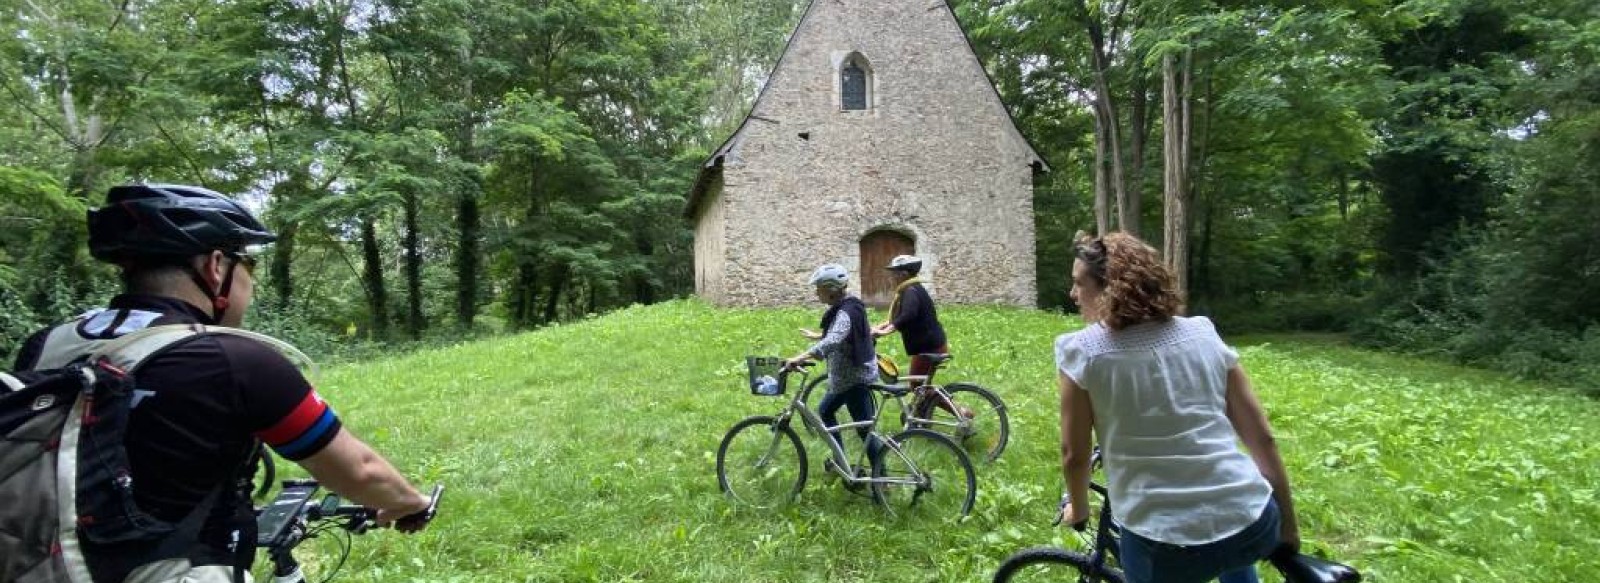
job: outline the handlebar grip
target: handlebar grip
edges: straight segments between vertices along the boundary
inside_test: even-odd
[[[444,488],[442,484],[436,484],[431,494],[428,506],[423,510],[396,520],[393,526],[396,530],[409,533],[422,530],[434,517],[437,512],[437,507]]]
[[[1059,504],[1057,513],[1052,522],[1052,526],[1059,526],[1061,523],[1070,505],[1070,493],[1064,493]],[[1087,531],[1088,519],[1086,518],[1069,525],[1074,530],[1081,533]]]

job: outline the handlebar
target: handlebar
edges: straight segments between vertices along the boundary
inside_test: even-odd
[[[303,581],[299,566],[292,553],[299,544],[332,528],[354,534],[363,534],[376,526],[377,510],[359,505],[343,504],[338,494],[328,493],[317,503],[310,502],[321,486],[315,480],[285,480],[278,496],[268,505],[257,509],[257,547],[267,549],[274,564],[274,580]],[[415,532],[425,527],[436,515],[444,485],[440,484],[433,488],[427,507],[421,511],[399,518],[390,526],[402,532]],[[347,540],[342,545],[347,556],[349,549]]]
[[[796,363],[785,361],[785,364],[779,369],[780,374],[788,374],[794,372],[798,372],[804,369],[816,366],[818,364],[813,361],[809,361]]]

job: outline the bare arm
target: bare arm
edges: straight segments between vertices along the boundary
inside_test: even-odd
[[[347,430],[342,429],[325,448],[298,463],[323,485],[358,504],[378,509],[378,523],[386,523],[428,508],[429,500],[415,488],[383,457]]]
[[[1089,518],[1089,501],[1088,497],[1092,443],[1093,414],[1088,392],[1082,389],[1067,375],[1058,371],[1058,383],[1060,390],[1061,436],[1061,459],[1070,505],[1063,520],[1071,524],[1076,524]]]
[[[1242,366],[1235,366],[1228,371],[1226,399],[1227,416],[1259,470],[1272,487],[1274,498],[1279,507],[1282,518],[1280,533],[1281,542],[1298,550],[1300,540],[1288,475],[1271,431],[1269,422],[1251,386],[1248,376]]]

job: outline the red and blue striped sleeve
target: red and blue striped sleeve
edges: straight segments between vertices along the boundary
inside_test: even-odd
[[[301,460],[319,451],[331,441],[341,427],[339,420],[332,409],[314,390],[310,390],[290,412],[276,423],[263,430],[256,432],[256,436],[267,444],[283,458],[293,461]]]

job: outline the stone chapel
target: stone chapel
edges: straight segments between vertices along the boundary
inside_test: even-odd
[[[694,261],[696,293],[714,304],[728,306],[798,305],[817,301],[806,279],[817,265],[839,262],[852,272],[852,289],[872,305],[887,306],[894,292],[884,268],[896,254],[915,254],[925,260],[922,278],[940,303],[1036,305],[1033,179],[1050,168],[1017,128],[946,0],[812,0],[742,125],[704,163],[690,193],[684,214],[695,223]]]

